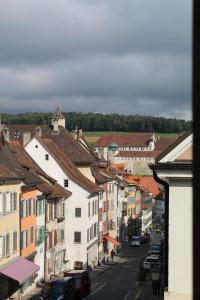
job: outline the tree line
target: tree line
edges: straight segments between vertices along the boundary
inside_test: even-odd
[[[159,117],[142,115],[131,115],[111,114],[91,113],[69,112],[65,112],[64,115],[66,119],[66,128],[71,131],[77,126],[85,131],[113,131],[136,132],[145,132],[176,133],[180,133],[192,127],[192,121],[186,121],[182,119],[170,118]],[[27,113],[11,114],[1,114],[2,123],[7,124],[34,124],[43,125],[50,124],[52,115],[52,113],[26,112]]]

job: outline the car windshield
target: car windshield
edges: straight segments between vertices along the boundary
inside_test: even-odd
[[[140,238],[138,237],[133,237],[132,240],[135,241],[140,241]]]
[[[81,282],[81,277],[79,276],[75,276],[74,278],[76,287],[80,286]]]

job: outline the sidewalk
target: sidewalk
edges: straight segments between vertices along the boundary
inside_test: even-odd
[[[120,257],[115,256],[114,258],[114,262],[109,261],[109,262],[106,263],[96,267],[90,271],[89,272],[89,276],[92,282],[97,276],[98,276],[102,274],[108,270],[113,266],[117,265],[120,259]],[[27,294],[28,295],[21,296],[21,300],[37,300],[39,299],[40,291],[41,293],[41,288],[34,288],[34,289]],[[17,298],[12,298],[13,300],[17,300]]]
[[[147,276],[146,281],[142,282],[140,282],[134,292],[134,296],[131,298],[134,300],[163,300],[164,298],[164,296],[163,295],[159,296],[153,294],[152,283],[151,279],[150,278],[150,274],[148,275]]]

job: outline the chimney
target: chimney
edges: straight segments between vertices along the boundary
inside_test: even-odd
[[[31,132],[24,132],[23,135],[23,147],[24,147],[28,144],[31,139]]]
[[[41,127],[37,127],[36,130],[36,136],[41,137],[42,137],[42,131]]]
[[[3,128],[3,132],[4,140],[8,142],[9,142],[10,138],[9,137],[9,129],[7,128]]]
[[[84,130],[80,129],[78,131],[78,137],[82,137],[83,133],[83,131]]]

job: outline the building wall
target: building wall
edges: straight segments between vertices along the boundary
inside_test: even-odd
[[[21,202],[22,204],[22,200],[26,200],[27,206],[28,216],[24,218],[21,217],[21,233],[25,230],[27,230],[28,235],[27,236],[27,247],[21,249],[21,255],[22,257],[26,257],[33,253],[36,249],[35,245],[36,229],[36,212],[32,213],[34,214],[29,215],[29,199],[34,198],[35,200],[35,208],[36,206],[37,192],[36,188],[35,190],[21,193]],[[34,229],[33,237],[33,241],[31,244],[30,239],[30,228],[32,225]]]
[[[0,267],[2,266],[16,257],[20,255],[19,241],[20,239],[20,228],[19,207],[19,196],[21,192],[21,183],[16,183],[18,184],[12,184],[0,185],[0,193],[5,192],[17,192],[17,207],[16,211],[11,212],[4,215],[0,215],[0,236],[2,236],[6,234],[6,233],[10,233],[10,255],[7,257],[0,257]],[[12,236],[14,231],[17,231],[17,249],[14,253],[13,251],[13,236]],[[1,247],[0,252],[2,252],[2,248]]]
[[[87,240],[87,230],[98,221],[98,209],[95,215],[88,218],[88,202],[92,203],[93,199],[98,201],[98,196],[93,197],[89,199],[90,194],[76,183],[72,181],[64,171],[60,167],[51,155],[49,153],[49,160],[45,161],[45,154],[48,154],[46,150],[37,140],[33,139],[26,147],[26,150],[41,168],[50,176],[57,180],[58,184],[64,187],[64,179],[68,179],[68,185],[67,189],[71,191],[72,195],[67,199],[65,207],[65,227],[66,225],[65,234],[66,248],[70,249],[69,250],[70,268],[73,269],[74,267],[74,261],[82,261],[84,266],[86,267],[87,261],[87,248],[95,239],[88,243]],[[81,243],[74,243],[74,232],[81,232]],[[81,218],[75,217],[75,208],[81,208]],[[35,145],[38,145],[38,148],[35,148]]]
[[[186,180],[170,180],[169,183],[170,186],[169,191],[169,268],[168,289],[168,293],[165,293],[165,299],[186,300],[192,299],[192,230],[192,184],[191,179]]]
[[[43,240],[39,243],[37,240],[36,245],[36,250],[37,252],[35,258],[35,263],[40,266],[40,268],[38,272],[37,271],[38,277],[37,275],[36,281],[38,281],[42,279],[44,279],[44,263],[45,247],[44,243],[45,239],[43,237]],[[44,229],[45,225],[45,197],[44,200],[44,211],[43,213],[39,215],[37,213],[36,222],[36,230],[43,227]],[[40,194],[39,190],[37,196],[41,196],[41,192]]]
[[[95,179],[92,175],[91,170],[89,166],[84,167],[82,166],[77,166],[77,167],[82,174],[90,180],[95,183]]]

